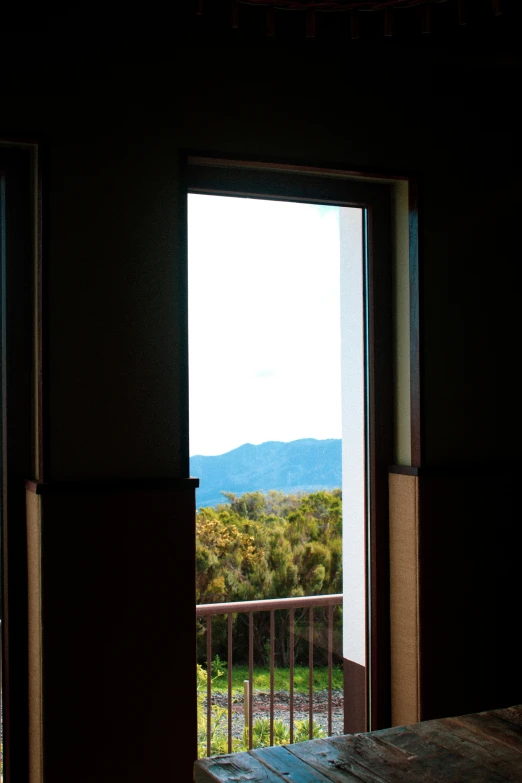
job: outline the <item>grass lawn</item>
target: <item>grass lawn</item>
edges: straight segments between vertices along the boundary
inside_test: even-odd
[[[294,692],[308,693],[309,685],[309,668],[304,666],[295,666],[294,671]],[[253,685],[255,690],[270,691],[270,667],[254,667]],[[274,691],[289,691],[289,668],[274,668]],[[232,685],[233,691],[243,692],[243,682],[249,677],[248,666],[233,666]],[[313,682],[315,690],[326,690],[328,686],[328,667],[314,667]],[[226,692],[228,688],[228,681],[226,669],[223,669],[223,675],[213,679],[212,690]],[[334,666],[332,670],[332,689],[343,689],[343,673],[341,667]]]

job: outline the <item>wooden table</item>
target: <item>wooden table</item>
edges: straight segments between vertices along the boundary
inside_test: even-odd
[[[396,783],[405,781],[429,783],[436,781],[447,783],[500,783],[504,781],[522,781],[522,704],[508,708],[424,722],[366,733],[311,740],[306,742],[202,759],[194,764],[194,783],[242,783],[293,781],[297,783]]]

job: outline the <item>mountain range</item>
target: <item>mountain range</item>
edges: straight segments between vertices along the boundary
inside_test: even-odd
[[[237,495],[247,492],[277,490],[287,493],[306,492],[341,487],[342,473],[342,439],[317,440],[310,437],[289,442],[270,441],[256,445],[247,443],[222,455],[212,456],[195,455],[190,458],[190,473],[201,480],[196,494],[197,508],[216,505],[221,502],[227,502],[221,492],[231,492]]]

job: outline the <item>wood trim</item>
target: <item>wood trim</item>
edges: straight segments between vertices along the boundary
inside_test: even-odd
[[[20,137],[15,134],[2,134],[2,138],[0,140],[0,149],[17,148],[23,150],[32,150],[41,144],[41,139],[36,137],[27,139]]]
[[[416,476],[419,475],[420,469],[417,467],[411,466],[391,465],[388,470],[389,474]]]
[[[0,163],[6,178],[5,220],[7,227],[5,241],[5,256],[2,260],[2,367],[2,503],[3,619],[2,625],[3,645],[4,777],[7,783],[26,779],[28,768],[28,689],[27,672],[28,656],[27,615],[28,607],[26,517],[24,477],[35,470],[36,425],[35,392],[37,385],[37,348],[35,343],[36,277],[37,260],[34,255],[38,245],[38,195],[35,175],[38,147],[36,143],[2,141],[0,145]]]
[[[36,226],[37,235],[36,240],[36,250],[37,254],[35,276],[35,283],[36,325],[35,323],[37,378],[36,384],[37,404],[37,430],[36,434],[37,462],[37,475],[40,481],[44,481],[44,467],[45,463],[44,454],[45,445],[44,440],[44,417],[43,413],[44,407],[43,380],[48,374],[44,373],[43,318],[43,256],[42,233],[42,209],[43,189],[39,155],[37,154],[35,165],[35,183],[37,203]]]
[[[38,248],[36,283],[37,287],[36,296],[37,311],[36,316],[37,359],[38,381],[38,457],[37,474],[38,480],[43,481],[50,475],[50,438],[44,437],[49,430],[49,394],[48,387],[50,374],[49,369],[49,335],[48,320],[49,316],[48,287],[47,243],[48,239],[47,222],[48,218],[47,201],[47,195],[44,190],[44,182],[47,176],[48,168],[48,151],[46,147],[40,145],[35,173],[37,178],[38,198]]]
[[[348,181],[359,180],[375,183],[389,184],[395,181],[406,181],[410,178],[410,174],[382,171],[378,172],[367,169],[345,167],[341,164],[333,167],[313,166],[297,161],[292,162],[261,158],[253,160],[246,160],[242,157],[228,156],[224,157],[219,153],[193,153],[189,151],[183,154],[188,167],[217,168],[264,171],[271,172],[279,172],[302,175],[312,175],[343,179]]]
[[[79,494],[96,494],[102,492],[164,491],[182,491],[195,490],[199,485],[199,478],[183,478],[136,479],[108,480],[93,480],[42,482],[34,480],[26,480],[25,485],[27,491],[40,495]]]
[[[41,499],[35,494],[28,492],[26,497],[27,501],[27,553],[28,575],[28,693],[29,715],[29,783],[43,783],[43,680],[42,651],[42,568],[41,525]]]
[[[413,466],[421,466],[423,455],[421,395],[421,375],[420,290],[419,231],[419,186],[416,178],[411,178],[408,186],[409,200],[409,237],[410,325],[410,415],[411,437],[411,462]]]
[[[389,725],[391,711],[390,680],[389,564],[388,483],[387,471],[383,469],[393,451],[393,396],[382,394],[393,374],[392,315],[391,289],[392,283],[390,254],[391,240],[390,228],[391,208],[388,188],[386,198],[377,200],[368,211],[368,259],[367,322],[369,332],[367,336],[367,374],[369,414],[367,440],[370,458],[370,475],[366,480],[370,488],[369,505],[367,509],[367,553],[366,560],[367,574],[369,617],[367,661],[370,695],[370,705],[367,718],[371,731]]]
[[[518,460],[513,462],[501,463],[494,462],[490,463],[454,465],[424,466],[420,467],[410,466],[393,465],[389,466],[388,473],[393,474],[428,477],[442,477],[455,478],[481,476],[504,476],[508,475],[519,476],[522,470],[522,463]]]
[[[313,176],[308,171],[302,175],[282,170],[261,169],[248,171],[236,168],[218,167],[211,169],[189,166],[186,180],[188,192],[211,195],[223,195],[241,198],[258,198],[275,201],[285,201],[365,208],[370,207],[383,195],[388,193],[390,184],[379,181],[371,182],[366,179],[331,178],[321,174]]]
[[[367,727],[366,668],[363,666],[347,659],[343,659],[343,671],[344,723],[344,733],[349,734],[368,731]]]
[[[189,335],[188,268],[188,201],[187,197],[188,191],[187,178],[188,172],[185,163],[185,156],[181,155],[179,159],[179,220],[178,235],[180,251],[180,268],[178,273],[180,277],[178,309],[180,314],[181,341],[181,353],[180,358],[183,370],[180,403],[181,409],[187,411],[187,415],[181,417],[181,426],[180,437],[184,451],[183,456],[182,471],[188,475],[190,471],[190,450],[189,414]]]

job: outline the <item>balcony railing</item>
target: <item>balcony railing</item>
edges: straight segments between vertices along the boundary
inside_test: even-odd
[[[289,617],[289,702],[290,742],[294,743],[294,716],[295,610],[308,610],[308,658],[309,680],[308,690],[309,726],[309,738],[313,737],[314,723],[313,675],[314,671],[314,609],[321,607],[328,607],[327,638],[328,696],[328,735],[332,735],[332,677],[333,655],[334,607],[342,605],[343,594],[223,603],[196,605],[196,618],[206,618],[206,654],[207,668],[206,697],[207,756],[211,756],[212,700],[212,618],[224,614],[227,618],[228,726],[228,753],[232,752],[232,726],[233,616],[239,614],[248,614],[248,654],[249,686],[245,691],[245,727],[248,726],[248,749],[253,748],[253,711],[254,645],[254,613],[269,613],[270,703],[270,745],[274,745],[274,691],[275,647],[275,613],[279,610],[287,610]]]

